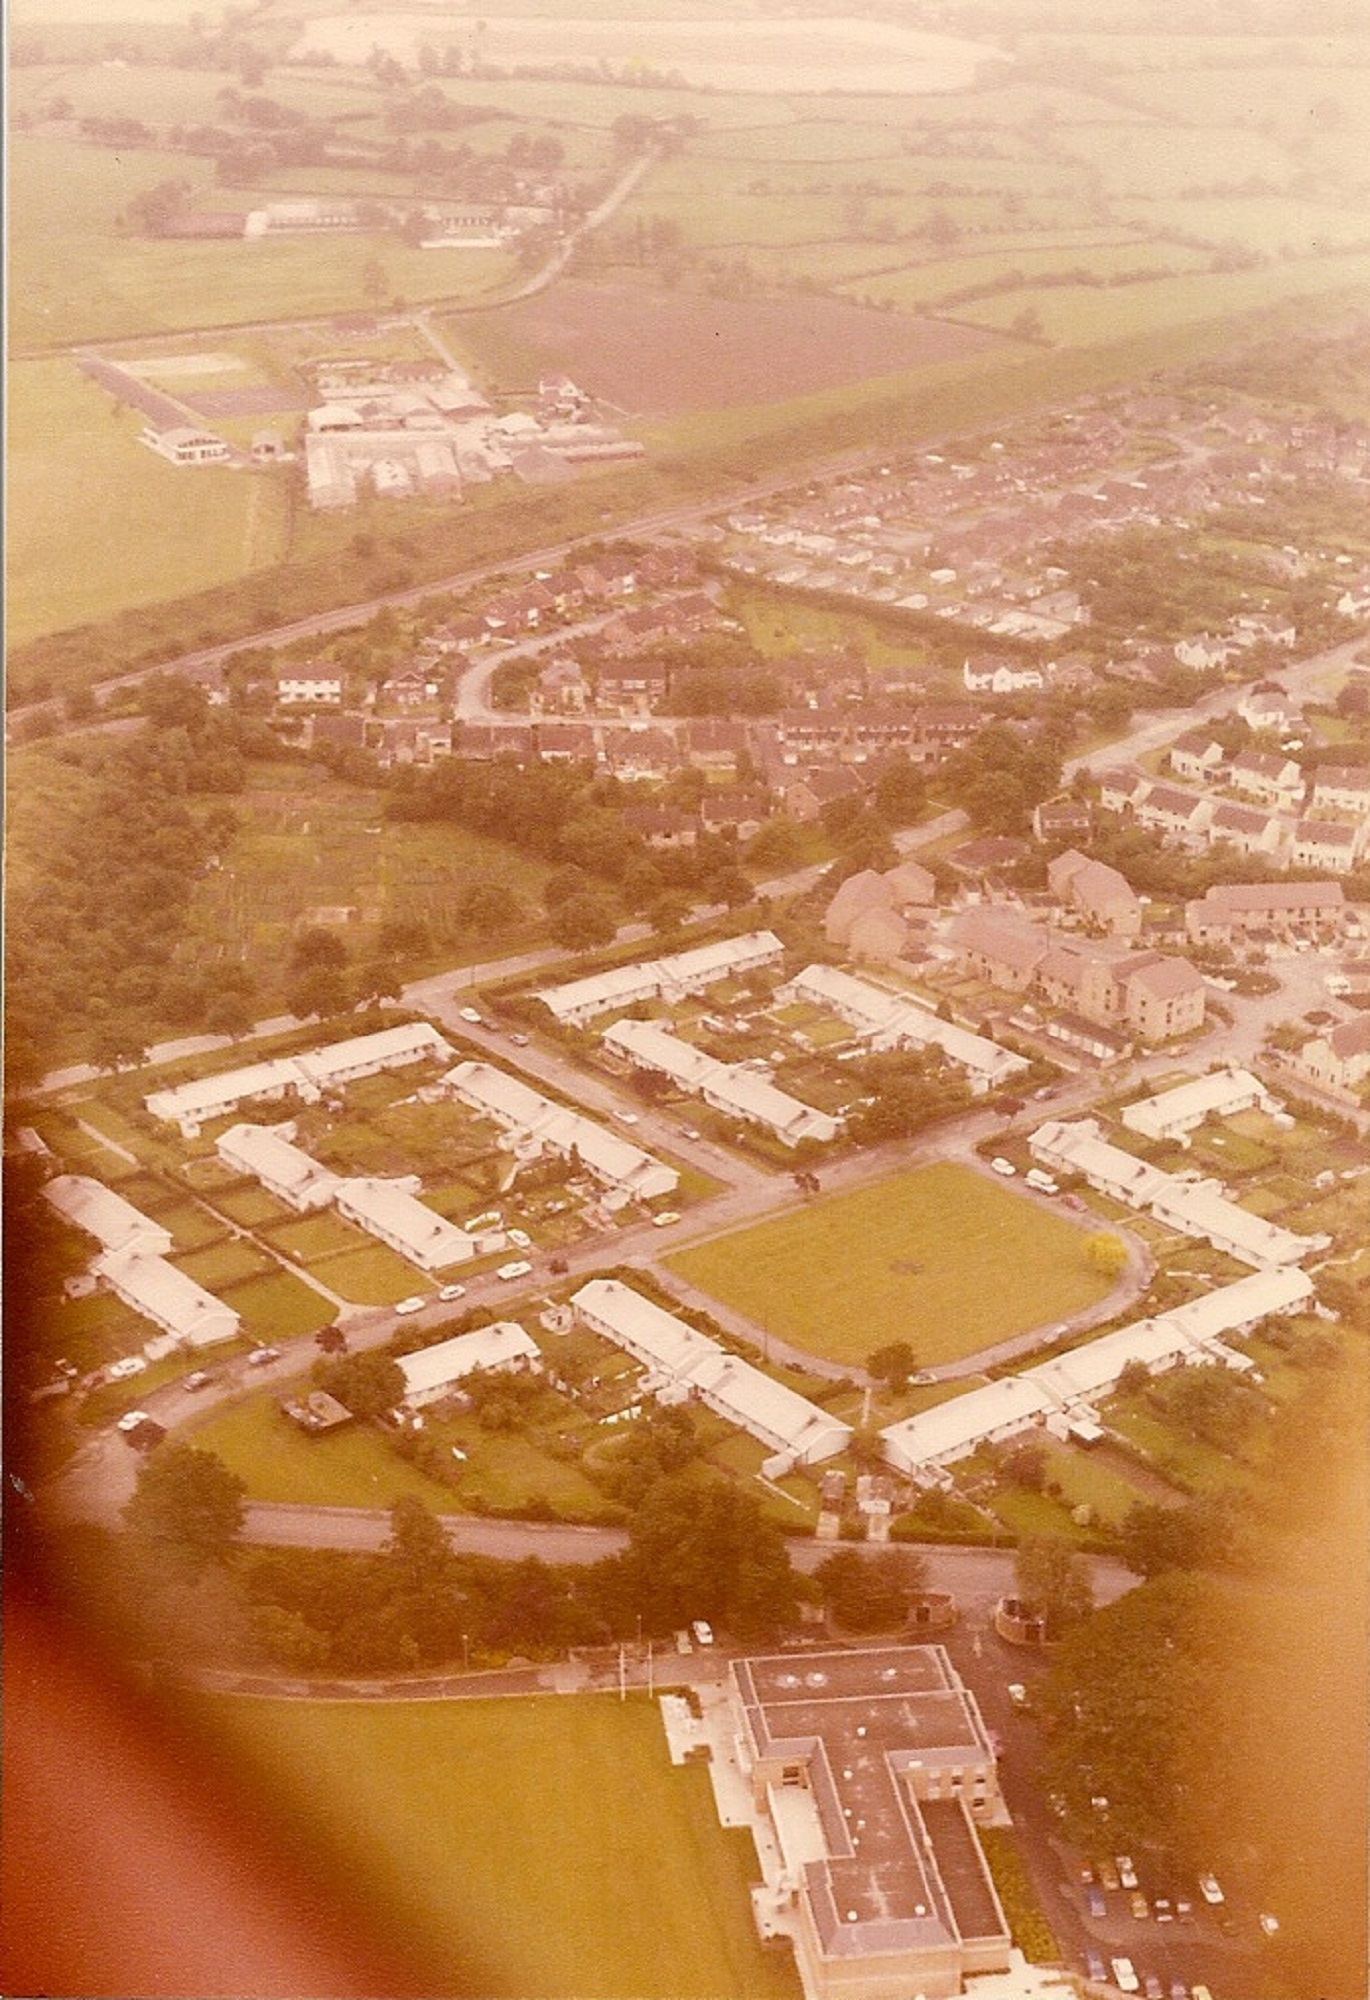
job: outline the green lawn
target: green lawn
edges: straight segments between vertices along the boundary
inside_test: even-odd
[[[190,1434],[197,1447],[213,1451],[246,1481],[252,1499],[321,1505],[387,1508],[402,1495],[414,1495],[437,1510],[461,1511],[455,1493],[433,1481],[394,1454],[376,1431],[356,1424],[322,1437],[308,1437],[279,1412],[274,1395],[261,1395],[226,1408]]]
[[[731,1234],[666,1260],[680,1275],[800,1349],[859,1365],[873,1349],[894,1338],[909,1339],[922,1363],[943,1362],[1099,1302],[1109,1289],[1087,1262],[1084,1233],[964,1167],[941,1164],[900,1175],[869,1188],[817,1202],[769,1223]]]
[[[317,1266],[315,1273],[320,1282],[350,1301],[363,1305],[389,1305],[410,1294],[429,1288],[436,1281],[381,1244],[363,1246],[329,1258]]]
[[[246,1331],[264,1341],[290,1338],[315,1331],[334,1320],[334,1309],[330,1302],[299,1279],[284,1271],[275,1271],[270,1275],[259,1277],[234,1286],[226,1301],[241,1315]]]
[[[369,1901],[386,1935],[401,1937],[432,1967],[435,1992],[497,2000],[798,2000],[799,1985],[787,1956],[764,1954],[752,1930],[747,1883],[760,1878],[749,1834],[719,1827],[705,1769],[669,1765],[659,1713],[644,1700],[594,1696],[437,1704],[206,1704],[237,1768],[246,1768],[272,1799],[290,1799],[293,1834],[335,1874],[350,1906]]]

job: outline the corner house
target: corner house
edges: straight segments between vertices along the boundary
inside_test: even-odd
[[[936,1645],[739,1659],[731,1666],[729,1693],[740,1769],[750,1782],[755,1807],[769,1821],[781,1859],[780,1893],[797,1917],[796,1947],[807,2000],[909,2000],[914,1993],[932,2000],[962,1993],[966,1975],[1007,1971],[1011,1963],[1010,1933],[980,1846],[976,1825],[1004,1820],[994,1753],[973,1696],[960,1682],[944,1649]]]

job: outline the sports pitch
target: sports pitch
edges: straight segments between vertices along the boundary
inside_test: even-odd
[[[963,1166],[940,1162],[847,1194],[817,1201],[770,1222],[721,1237],[666,1259],[668,1268],[794,1347],[843,1363],[861,1365],[872,1350],[895,1339],[908,1339],[922,1365],[945,1362],[1097,1304],[1111,1288],[1087,1260],[1086,1233],[1031,1199]]]
[[[760,1876],[749,1834],[720,1827],[704,1767],[671,1767],[658,1709],[640,1693],[623,1704],[614,1695],[425,1703],[212,1703],[212,1721],[272,1798],[288,1800],[292,1837],[336,1873],[351,1904],[408,1945],[447,1995],[510,2000],[800,2000],[789,1956],[764,1954],[752,1927],[747,1885]]]

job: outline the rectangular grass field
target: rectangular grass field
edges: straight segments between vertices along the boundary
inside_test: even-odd
[[[640,1694],[624,1704],[612,1695],[432,1703],[205,1703],[205,1720],[275,1805],[287,1799],[288,1834],[335,1876],[348,1905],[409,1944],[443,1995],[505,2000],[800,2000],[790,1957],[764,1954],[752,1928],[747,1885],[760,1876],[749,1834],[720,1828],[705,1768],[670,1766],[658,1710]]]
[[[908,1339],[923,1365],[954,1359],[1096,1304],[1110,1289],[1085,1256],[1085,1231],[968,1167],[940,1162],[847,1194],[820,1200],[757,1227],[735,1232],[667,1259],[668,1267],[780,1338],[805,1351],[857,1366],[886,1341]]]

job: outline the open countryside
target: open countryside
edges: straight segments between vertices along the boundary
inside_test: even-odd
[[[920,1367],[963,1358],[997,1342],[1096,1306],[1109,1286],[1089,1264],[1082,1230],[1008,1194],[985,1176],[950,1163],[891,1178],[872,1188],[816,1201],[800,1212],[670,1258],[671,1268],[787,1343],[827,1359],[859,1366],[873,1350],[898,1337],[911,1341]]]

